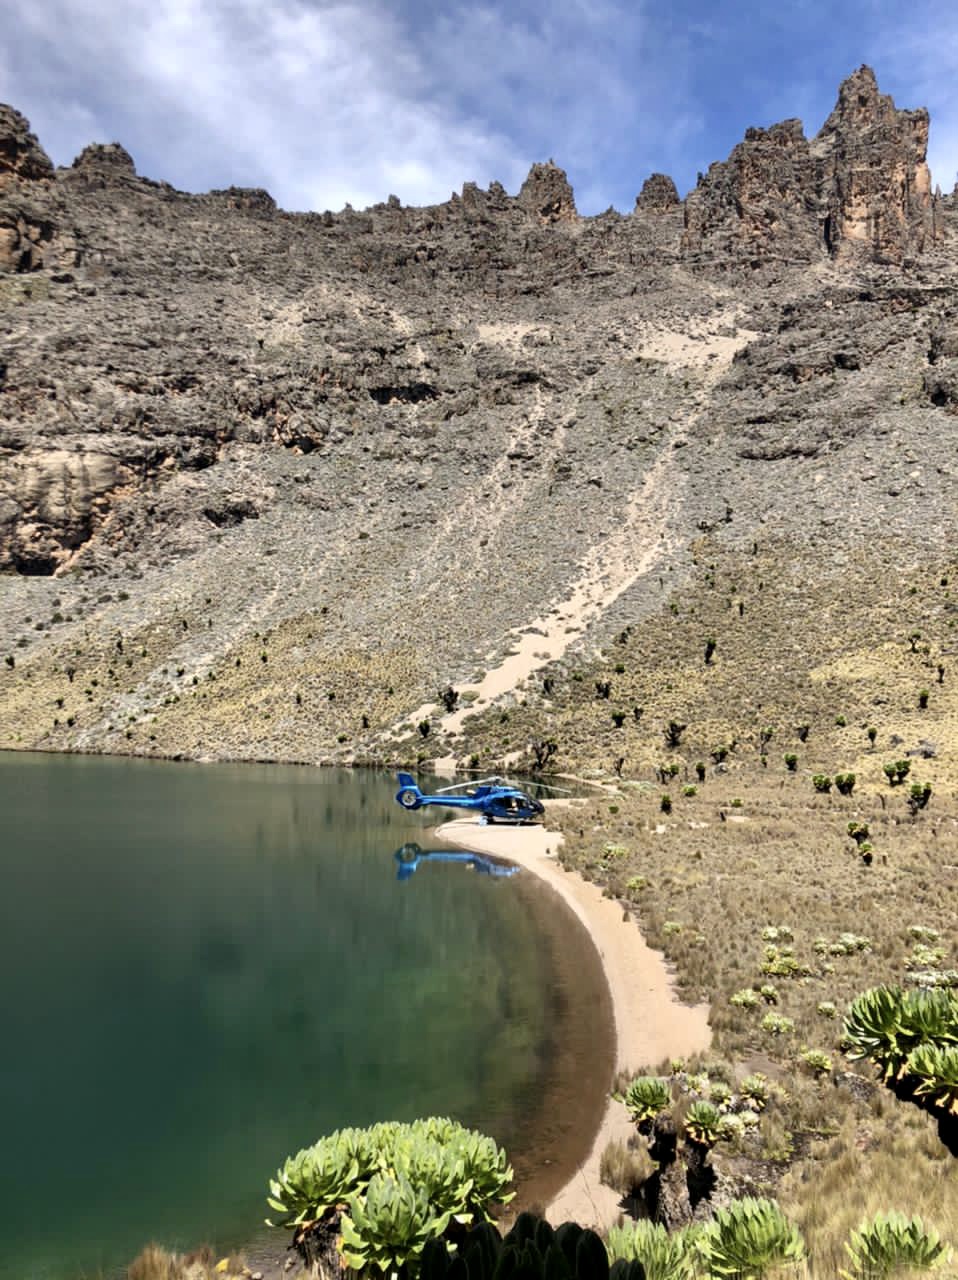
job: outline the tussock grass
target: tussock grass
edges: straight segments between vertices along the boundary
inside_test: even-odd
[[[150,1243],[129,1265],[126,1272],[127,1280],[228,1280],[232,1277],[248,1277],[250,1273],[243,1255],[231,1254],[220,1260],[210,1246],[203,1246],[184,1255],[169,1251],[155,1243]]]
[[[644,1144],[626,1144],[616,1140],[609,1143],[604,1150],[600,1158],[600,1181],[626,1198],[634,1196],[655,1170],[655,1166],[650,1157]]]

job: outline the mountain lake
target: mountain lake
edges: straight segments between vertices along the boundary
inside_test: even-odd
[[[3,752],[0,756],[0,1010],[3,1032],[0,1085],[4,1121],[0,1179],[0,1277],[35,1280],[117,1275],[144,1245],[264,1249],[267,1183],[286,1156],[338,1127],[441,1113],[494,1135],[515,1164],[521,1203],[545,1203],[585,1155],[601,1115],[614,1059],[609,998],[596,950],[568,907],[532,874],[484,875],[482,865],[416,859],[414,844],[435,851],[435,813],[405,813],[394,803],[395,777],[386,773],[247,764],[216,765]],[[274,1230],[270,1247],[281,1254],[289,1235]]]

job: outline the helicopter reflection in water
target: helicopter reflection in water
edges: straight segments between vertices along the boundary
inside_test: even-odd
[[[417,842],[408,842],[395,851],[394,857],[398,865],[397,880],[404,881],[410,879],[421,864],[442,862],[463,864],[481,874],[499,878],[507,878],[517,874],[520,868],[516,866],[497,862],[487,857],[474,853],[463,851],[424,851]]]

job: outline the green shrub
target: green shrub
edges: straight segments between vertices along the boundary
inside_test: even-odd
[[[908,759],[901,759],[896,761],[883,764],[883,770],[889,782],[889,784],[893,786],[902,784],[909,773],[911,768],[911,761]]]
[[[355,1238],[351,1248],[360,1252],[363,1239],[376,1256],[390,1221],[408,1223],[410,1245],[421,1251],[420,1228],[448,1212],[462,1224],[487,1215],[490,1207],[511,1201],[512,1170],[502,1149],[491,1139],[445,1118],[429,1118],[406,1124],[388,1122],[365,1129],[340,1129],[288,1159],[270,1183],[269,1205],[279,1216],[274,1225],[290,1227],[319,1219],[338,1204],[349,1204]],[[360,1204],[375,1175],[389,1175],[377,1184],[377,1198],[370,1210],[370,1238],[363,1236],[366,1211]],[[411,1200],[403,1178],[416,1190]],[[420,1194],[426,1197],[426,1208],[420,1204]]]
[[[794,1020],[778,1014],[769,1013],[763,1019],[760,1025],[762,1029],[772,1035],[779,1036],[793,1032],[795,1027]]]
[[[832,785],[832,780],[830,776],[821,774],[817,774],[812,777],[813,786],[816,792],[821,793],[826,793],[830,792]]]
[[[869,937],[848,932],[842,932],[834,943],[826,944],[827,954],[835,956],[851,955],[857,953],[867,953],[873,948]],[[815,949],[818,950],[818,940],[816,940]]]
[[[743,1079],[738,1086],[738,1093],[741,1099],[754,1110],[761,1111],[765,1108],[771,1095],[771,1086],[766,1076],[761,1073],[753,1073]]]
[[[831,1056],[824,1050],[811,1049],[800,1053],[801,1061],[814,1075],[819,1076],[832,1073],[833,1063]]]
[[[954,1115],[958,1115],[958,1043],[944,1044],[925,1043],[920,1045],[909,1054],[905,1066],[906,1073],[916,1079],[915,1095],[926,1100],[930,1104]],[[954,1030],[958,1041],[958,1019]]]
[[[843,1049],[850,1060],[868,1059],[880,1069],[885,1081],[899,1080],[909,1073],[908,1061],[912,1051],[924,1044],[958,1045],[958,994],[949,988],[921,989],[905,992],[898,987],[879,986],[864,992],[853,1001],[844,1022]]]
[[[927,782],[923,784],[914,783],[910,786],[908,802],[908,806],[912,816],[916,816],[919,811],[927,806],[932,794],[932,785]]]
[[[768,925],[762,928],[761,936],[763,941],[767,943],[787,943],[793,941],[794,937],[792,929],[786,925],[780,925],[776,926]]]
[[[729,1003],[735,1007],[746,1008],[752,1008],[758,1005],[760,997],[757,992],[750,988],[746,988],[735,992],[729,998]]]
[[[450,1210],[440,1212],[431,1204],[425,1187],[413,1185],[405,1175],[376,1172],[362,1195],[354,1193],[341,1217],[341,1254],[346,1265],[356,1271],[402,1273],[418,1261],[427,1242],[442,1235],[448,1228],[452,1215]]]

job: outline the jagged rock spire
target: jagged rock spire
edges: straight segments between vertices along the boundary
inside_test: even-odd
[[[890,96],[880,94],[873,70],[864,65],[840,86],[837,104],[815,139],[809,144],[797,119],[766,129],[750,129],[725,163],[713,164],[686,201],[685,251],[693,257],[746,257],[756,266],[775,257],[800,262],[826,256],[863,255],[875,261],[897,262],[926,248],[936,233],[927,156],[928,112],[898,110]]]
[[[89,144],[72,162],[72,169],[84,169],[107,170],[134,176],[136,172],[133,159],[127,150],[118,142],[106,144]]]
[[[635,211],[666,212],[678,206],[680,201],[677,189],[671,176],[655,172],[646,179],[635,203]]]
[[[551,160],[545,164],[533,164],[517,198],[517,202],[521,207],[544,223],[552,223],[562,221],[573,221],[578,217],[573,192],[564,171]]]
[[[818,165],[823,237],[827,248],[834,256],[863,253],[880,261],[900,262],[904,257],[921,251],[935,234],[930,174],[926,161],[929,121],[927,110],[897,110],[891,97],[880,93],[873,70],[864,65],[840,86],[837,104],[810,147]]]
[[[790,119],[766,129],[749,128],[743,141],[735,147],[726,162],[713,164],[686,199],[684,248],[691,254],[729,254],[733,262],[745,255],[751,263],[784,256],[797,261],[813,259],[823,253],[818,225],[815,170],[800,120]]]

